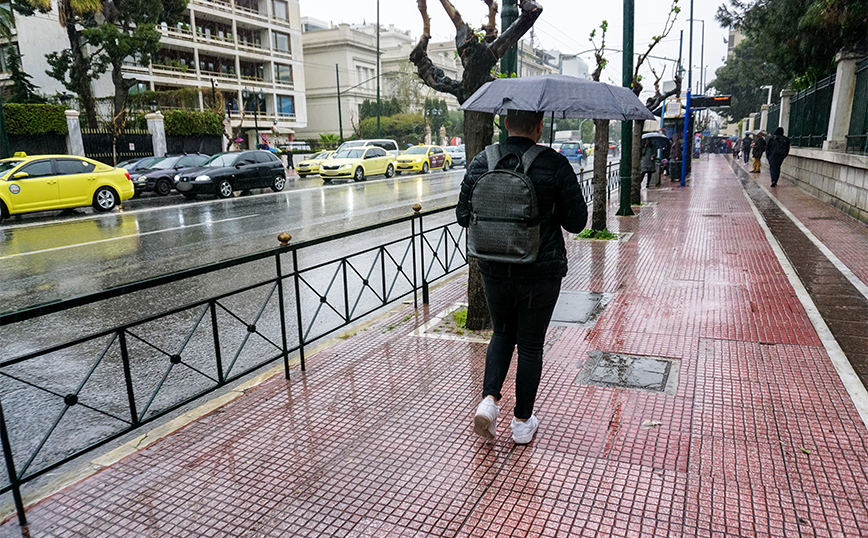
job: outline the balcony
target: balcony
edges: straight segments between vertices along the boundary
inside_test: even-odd
[[[204,70],[200,70],[202,77],[213,78],[229,82],[236,83],[238,82],[238,77],[234,74],[230,73],[226,73],[214,71]]]
[[[187,79],[197,79],[195,69],[189,66],[181,66],[169,65],[157,63],[152,63],[152,70],[155,75],[159,75],[171,77],[177,77]]]
[[[200,6],[213,9],[224,13],[231,14],[232,12],[232,7],[231,3],[219,0],[195,0],[193,3]]]
[[[271,82],[266,80],[262,77],[242,75],[241,78],[242,82],[260,86],[271,86]]]
[[[202,33],[198,33],[197,37],[200,43],[218,46],[223,47],[227,47],[234,48],[235,44],[234,36],[233,38],[228,35],[225,37],[221,37],[213,34],[209,35]]]
[[[239,42],[238,45],[239,49],[260,54],[267,54],[269,53],[262,44],[249,41],[247,42]]]
[[[244,15],[264,21],[268,21],[268,15],[262,13],[257,10],[244,6],[236,5],[236,12]]]

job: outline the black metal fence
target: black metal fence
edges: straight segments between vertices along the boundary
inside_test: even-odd
[[[853,105],[848,135],[847,136],[847,152],[868,154],[868,57],[857,63]]]
[[[11,152],[25,152],[29,155],[67,154],[66,136],[53,134],[49,135],[9,135],[9,140]]]
[[[789,125],[789,137],[793,146],[806,147],[821,147],[827,136],[828,126],[830,116],[836,75],[828,77],[819,81],[809,88],[799,92],[792,97]]]
[[[86,453],[122,437],[280,359],[289,378],[290,357],[297,354],[302,372],[305,368],[305,350],[314,343],[411,294],[417,308],[419,292],[427,304],[430,284],[466,266],[465,230],[455,222],[452,206],[406,216],[366,227],[126,284],[88,295],[35,306],[0,315],[0,326],[16,330],[15,346],[6,345],[0,360],[0,430],[6,474],[0,473],[0,494],[12,493],[20,525],[27,524],[21,487]],[[114,324],[58,344],[51,328],[83,318],[82,311],[108,304],[114,305],[106,316]],[[203,283],[218,281],[227,273],[244,282],[240,286],[228,285],[213,294],[207,291],[183,304],[162,305],[162,301],[179,302],[178,286],[199,289]],[[608,192],[619,189],[618,162],[607,163]],[[594,196],[590,170],[579,173],[583,193],[590,204]],[[332,259],[329,252],[352,252]],[[367,242],[368,248],[353,248]]]
[[[198,153],[212,155],[223,152],[222,141],[222,137],[213,135],[182,136],[174,135],[166,135],[167,154]]]
[[[110,128],[105,127],[92,128],[82,127],[82,139],[86,157],[111,165],[130,159],[153,156],[153,147],[152,136],[147,130],[127,129],[125,133],[118,137],[116,147],[116,155]]]
[[[775,103],[770,106],[768,111],[767,124],[767,132],[772,133],[780,126],[780,111],[781,107],[780,103]]]

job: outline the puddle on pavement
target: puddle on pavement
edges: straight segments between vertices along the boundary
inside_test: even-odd
[[[591,351],[589,360],[585,364],[576,379],[577,384],[586,384],[612,388],[630,389],[663,393],[674,395],[677,388],[678,373],[680,366],[680,360],[656,357],[638,356],[611,352]]]

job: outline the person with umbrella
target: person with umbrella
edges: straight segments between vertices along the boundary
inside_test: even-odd
[[[741,149],[743,156],[743,160],[746,165],[749,161],[751,147],[753,142],[750,136],[750,133],[745,133],[742,143]]]
[[[752,149],[753,163],[753,168],[751,173],[759,174],[761,171],[761,158],[766,148],[766,142],[764,136],[765,132],[763,131],[757,133]]]
[[[641,153],[641,174],[640,183],[647,176],[647,181],[646,186],[651,187],[652,176],[656,170],[655,156],[657,151],[654,147],[650,138],[645,138]]]

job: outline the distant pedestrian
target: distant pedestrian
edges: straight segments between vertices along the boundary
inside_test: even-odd
[[[742,140],[741,138],[737,138],[733,144],[733,155],[734,159],[738,159],[740,154],[742,144]]]
[[[682,142],[677,132],[673,135],[670,153],[670,157],[669,162],[671,166],[673,162],[677,162],[674,166],[678,167],[678,172],[671,171],[670,176],[670,181],[673,182],[680,181],[681,172],[682,150]]]
[[[745,134],[745,136],[742,140],[742,144],[741,151],[743,156],[743,160],[746,165],[749,161],[751,148],[753,141],[749,134]]]
[[[640,185],[647,175],[647,181],[646,186],[651,187],[651,180],[653,175],[656,170],[655,163],[656,150],[653,146],[650,138],[645,139],[641,154],[641,170]]]
[[[764,137],[758,134],[753,144],[752,152],[753,160],[753,168],[751,172],[758,174],[761,172],[761,158],[766,148],[766,142]]]
[[[766,150],[767,158],[769,165],[772,187],[776,186],[780,176],[782,162],[788,155],[790,148],[789,138],[784,135],[784,131],[782,127],[778,127],[768,142]]]

